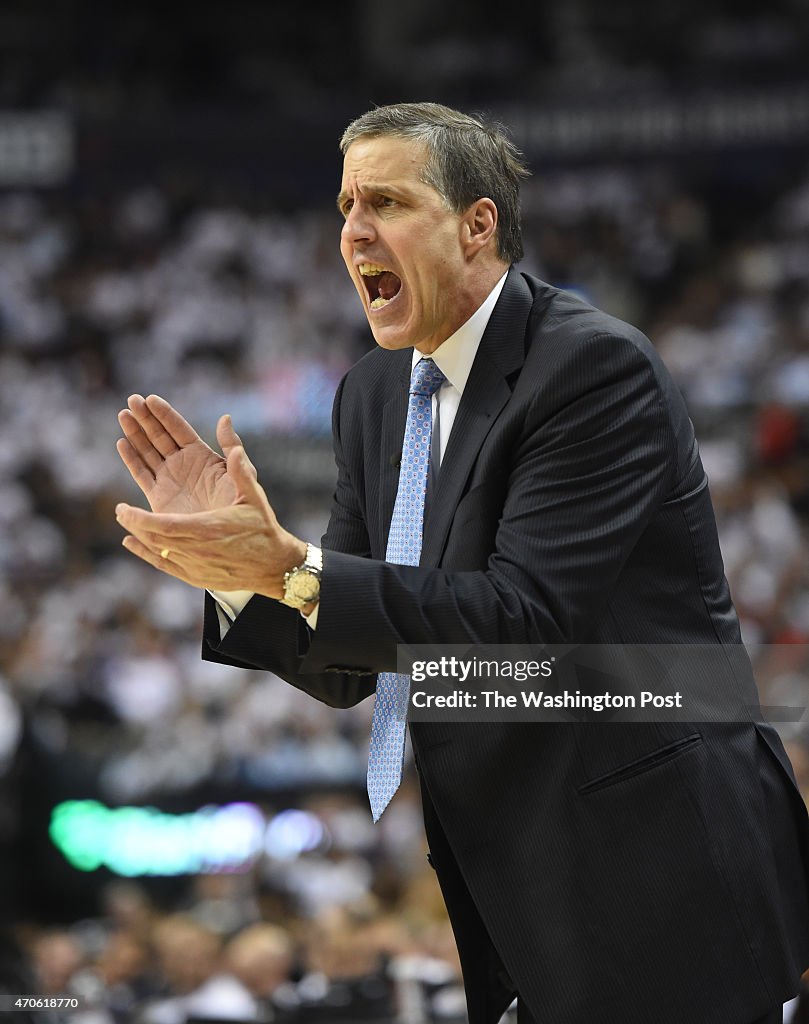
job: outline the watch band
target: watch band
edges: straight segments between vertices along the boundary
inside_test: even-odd
[[[311,571],[320,577],[322,575],[323,563],[323,556],[322,549],[310,543],[307,543],[306,553],[304,561],[299,569],[305,571]]]

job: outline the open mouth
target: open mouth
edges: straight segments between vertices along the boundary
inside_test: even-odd
[[[359,265],[358,270],[363,279],[369,298],[369,307],[374,310],[383,308],[397,296],[401,288],[401,280],[397,275],[383,267],[372,263],[364,263]]]

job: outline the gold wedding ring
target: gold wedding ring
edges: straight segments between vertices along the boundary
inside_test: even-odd
[[[169,548],[165,548],[161,550],[160,555],[163,560],[168,559],[168,557],[170,553],[170,549]]]

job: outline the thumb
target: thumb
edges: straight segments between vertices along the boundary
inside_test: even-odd
[[[244,447],[240,438],[233,428],[231,415],[225,413],[218,421],[216,429],[216,434],[217,440],[226,458],[230,455],[230,451],[236,446]]]
[[[248,458],[241,444],[237,444],[230,448],[227,457],[227,472],[235,484],[241,497],[251,504],[263,506],[268,505],[266,495],[262,487],[258,483],[256,469]]]

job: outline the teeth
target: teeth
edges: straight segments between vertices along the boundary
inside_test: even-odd
[[[372,263],[362,263],[358,268],[361,275],[366,276],[375,276],[385,272],[386,268]]]
[[[392,300],[383,298],[381,295],[376,298],[370,304],[370,309],[377,309],[381,308],[386,305]]]

